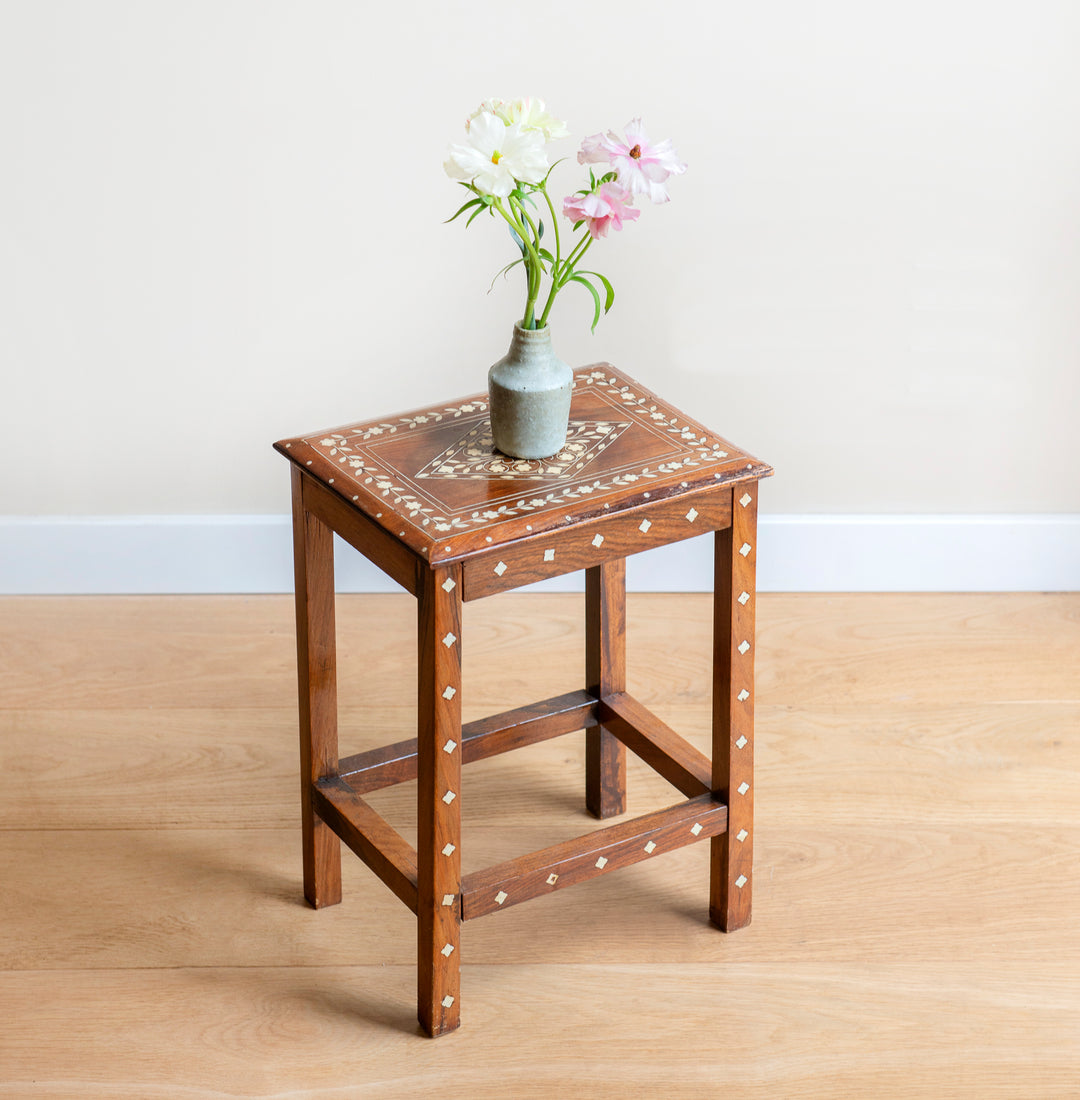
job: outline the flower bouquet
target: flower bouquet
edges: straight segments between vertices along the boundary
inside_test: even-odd
[[[472,195],[448,221],[469,212],[467,227],[484,212],[505,222],[521,254],[495,276],[522,265],[526,276],[526,302],[522,320],[516,324],[510,350],[488,373],[494,447],[509,455],[527,459],[547,457],[558,452],[566,440],[573,372],[552,354],[548,320],[558,293],[571,282],[583,286],[593,298],[592,331],[614,302],[615,292],[606,275],[580,266],[593,242],[639,218],[639,195],[655,203],[668,202],[667,179],[686,170],[669,141],[650,143],[639,118],[627,124],[624,138],[610,131],[585,138],[577,155],[578,163],[589,166],[588,185],[562,199],[562,213],[572,224],[570,238],[564,242],[548,185],[553,167],[545,150],[549,142],[569,136],[565,123],[553,117],[540,99],[526,98],[511,101],[487,100],[467,119],[465,141],[450,145],[444,169]],[[544,244],[547,215],[551,229],[550,246]],[[546,280],[548,293],[539,305]],[[592,165],[603,165],[599,176]]]

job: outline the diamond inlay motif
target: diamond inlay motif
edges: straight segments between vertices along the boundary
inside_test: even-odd
[[[441,1003],[444,1008],[451,1008],[454,1002],[454,997],[448,994],[443,999]]]
[[[750,648],[750,644],[745,640],[743,640],[738,647],[739,653],[744,655]]]
[[[545,550],[544,555],[544,562],[550,562],[555,560],[555,549],[550,548]]]
[[[689,522],[693,523],[697,518],[699,513],[693,508],[691,508],[685,517]]]
[[[735,884],[737,888],[742,889],[745,885],[748,880],[745,875],[741,875],[735,880]]]
[[[594,865],[599,869],[603,869],[606,865],[608,861],[606,857],[600,856]]]
[[[739,597],[738,601],[741,605],[745,606],[749,600],[750,596],[748,592],[743,591]]]
[[[738,748],[743,749],[748,742],[747,739],[744,735],[740,735],[740,736],[735,743]]]
[[[456,694],[456,689],[452,686],[447,686],[443,693],[442,692],[442,697],[447,700],[451,700]]]
[[[604,536],[598,533],[594,537],[592,540],[592,545],[597,548],[598,548],[603,544],[604,540]]]
[[[750,697],[750,693],[745,689],[742,689],[737,697],[738,701],[744,701]]]
[[[753,499],[750,494],[745,492],[740,498],[739,503],[745,508]]]
[[[448,957],[452,954],[454,950],[454,946],[448,943],[441,949],[441,953],[444,957]]]
[[[551,873],[546,880],[546,883],[551,886],[555,885],[557,881],[559,876],[555,873]]]
[[[496,895],[495,900],[496,904],[501,906],[508,899],[508,895],[505,891],[501,891]]]
[[[424,480],[488,479],[494,477],[507,480],[533,480],[570,477],[584,469],[632,425],[625,421],[593,421],[571,420],[565,444],[558,454],[546,459],[520,459],[508,457],[495,449],[489,419],[485,417],[468,432],[419,471],[415,477]]]
[[[449,648],[453,646],[457,639],[455,635],[452,632],[448,632],[442,640],[445,647]]]
[[[656,843],[651,840],[646,843],[644,847],[645,852],[651,855],[655,850],[657,846]]]
[[[737,789],[739,794],[744,795],[749,791],[750,787],[748,783],[744,781]]]
[[[737,835],[736,839],[740,842],[744,842],[750,833],[745,829],[741,829]]]
[[[456,846],[451,843],[447,843],[442,850],[442,854],[445,856],[450,856],[456,850]]]
[[[451,578],[447,578],[441,586],[447,593],[451,592],[456,586],[456,582]]]
[[[505,573],[508,568],[504,562],[500,560],[493,570],[496,575],[501,576]]]
[[[739,550],[739,554],[745,557],[751,552],[752,548],[750,544],[744,542],[744,543]]]
[[[443,748],[445,752],[449,754],[452,753],[457,746],[457,743],[451,739],[445,743]]]
[[[448,805],[452,803],[456,797],[456,794],[452,791],[448,791],[443,795],[442,801]]]
[[[690,830],[695,837],[700,835],[703,830],[703,826],[699,823],[695,823]]]
[[[442,899],[442,906],[452,906],[455,901],[455,894],[445,894]]]
[[[648,519],[644,519],[641,523],[638,528],[641,533],[647,533],[652,525]]]

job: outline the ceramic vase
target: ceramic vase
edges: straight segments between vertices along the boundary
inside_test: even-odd
[[[573,376],[571,368],[555,356],[552,349],[550,328],[524,329],[518,321],[515,325],[508,353],[489,369],[488,378],[491,423],[495,447],[508,456],[526,459],[549,458],[562,449],[567,435]]]

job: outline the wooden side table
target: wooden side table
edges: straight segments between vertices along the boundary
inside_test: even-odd
[[[278,442],[275,447],[292,461],[305,895],[315,908],[341,901],[340,841],[344,841],[418,917],[418,1019],[433,1037],[460,1026],[460,924],[706,838],[711,838],[710,918],[725,932],[747,925],[751,912],[753,822],[753,683],[757,482],[773,471],[604,363],[576,373],[568,441],[560,455],[541,461],[512,460],[493,450],[484,396]],[[625,811],[625,748],[629,747],[680,791],[684,799],[664,809],[471,874],[461,874],[461,765],[580,729],[587,730],[585,800],[591,813],[603,819]],[[625,556],[706,532],[715,532],[712,762],[628,694],[625,670]],[[338,759],[332,532],[336,532],[418,600],[418,738]],[[583,568],[586,572],[586,666],[584,689],[463,725],[461,719],[462,603]],[[415,850],[363,800],[367,791],[418,779],[418,842]]]

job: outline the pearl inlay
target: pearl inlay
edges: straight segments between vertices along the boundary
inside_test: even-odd
[[[451,578],[447,578],[442,584],[441,586],[445,592],[450,593],[456,586],[456,582]]]
[[[603,869],[606,865],[608,861],[606,857],[600,856],[594,865],[599,869]]]
[[[740,875],[735,881],[736,888],[742,889],[745,885],[748,880],[745,875]]]
[[[508,568],[505,563],[500,560],[498,564],[494,567],[493,571],[496,575],[500,576],[504,574]]]
[[[444,744],[443,751],[449,754],[452,753],[457,746],[457,743],[451,739]]]
[[[442,899],[442,906],[452,906],[455,901],[455,894],[445,894]]]
[[[591,544],[598,549],[603,543],[605,537],[598,533],[594,537]]]
[[[443,795],[442,801],[448,805],[452,803],[456,797],[455,792],[449,790]]]
[[[740,735],[740,736],[735,743],[737,748],[742,749],[748,743],[747,739],[744,735]]]
[[[689,522],[693,523],[697,518],[699,513],[693,508],[691,508],[685,517]]]
[[[744,493],[740,499],[739,503],[745,508],[753,499],[749,493]]]
[[[737,840],[741,842],[745,841],[749,834],[746,829],[741,829],[737,835]]]
[[[448,632],[446,636],[442,640],[445,647],[449,648],[453,646],[457,639],[455,635],[451,632]]]
[[[656,843],[650,840],[646,844],[644,847],[645,852],[651,855],[656,848],[657,847]]]
[[[441,1003],[444,1008],[449,1008],[453,1006],[454,1000],[453,996],[447,994],[443,999]]]
[[[744,590],[739,597],[738,602],[742,605],[746,605],[750,598],[750,594]]]
[[[740,795],[745,795],[749,791],[750,787],[748,783],[744,781],[740,785],[737,789]]]
[[[545,550],[544,555],[544,562],[550,562],[555,560],[555,549],[551,548]]]
[[[496,895],[495,900],[496,904],[500,906],[507,900],[508,894],[502,891],[501,891]]]
[[[454,946],[451,944],[447,944],[441,949],[441,953],[443,956],[448,958],[454,951]]]
[[[750,648],[750,644],[745,640],[743,640],[738,647],[739,654],[745,654]]]
[[[647,533],[650,528],[652,524],[648,519],[644,519],[638,527],[639,531],[643,533]]]
[[[456,849],[455,845],[451,843],[447,843],[442,850],[442,854],[445,856],[450,856]]]
[[[557,881],[559,876],[555,873],[551,873],[546,880],[546,883],[551,886],[555,885]]]
[[[447,686],[443,693],[442,692],[442,697],[447,700],[451,700],[456,694],[456,689],[452,686]]]
[[[750,697],[750,693],[746,690],[742,689],[737,697],[738,701],[744,701]]]
[[[745,557],[749,554],[752,548],[750,544],[744,542],[744,543],[739,550],[739,554]]]
[[[703,830],[703,826],[699,823],[695,823],[690,830],[695,837],[700,835]]]

